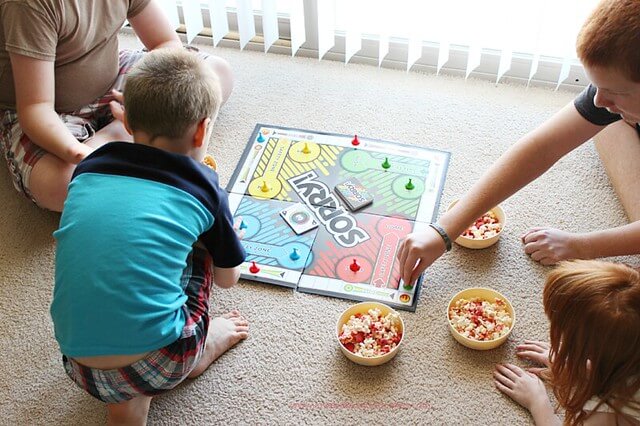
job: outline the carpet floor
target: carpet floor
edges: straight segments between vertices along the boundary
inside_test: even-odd
[[[212,315],[238,308],[250,321],[250,337],[225,354],[199,378],[153,400],[148,424],[435,424],[533,424],[527,412],[493,388],[492,371],[497,362],[517,362],[514,346],[526,338],[547,340],[548,325],[542,309],[541,292],[546,269],[532,261],[523,252],[519,236],[531,226],[550,225],[576,232],[625,224],[626,219],[591,142],[586,144],[562,160],[541,178],[503,203],[509,222],[497,246],[477,251],[456,247],[429,268],[416,313],[403,312],[407,335],[400,354],[390,363],[373,369],[356,365],[341,355],[333,334],[338,314],[353,302],[243,281],[230,290],[213,289]],[[464,192],[500,154],[524,134],[538,125],[576,96],[572,93],[432,75],[256,52],[200,46],[229,60],[237,76],[234,92],[218,117],[210,150],[217,160],[222,184],[227,184],[256,122],[384,139],[449,151],[452,155],[439,211]],[[60,215],[40,210],[15,193],[6,169],[0,173],[0,204],[4,219],[0,223],[0,373],[0,424],[80,425],[105,423],[104,405],[75,387],[64,373],[49,314],[54,278],[55,243],[51,235],[57,226]],[[481,353],[461,346],[449,334],[444,310],[453,293],[470,286],[488,286],[509,296],[517,311],[517,324],[508,342],[498,349]],[[122,46],[136,44],[130,36],[122,36]]]

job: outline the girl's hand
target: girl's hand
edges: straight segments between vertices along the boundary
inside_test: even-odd
[[[525,371],[519,367],[511,364],[498,364],[494,372],[495,386],[499,390],[530,411],[541,405],[549,402],[546,390],[544,384],[535,374]]]
[[[552,361],[549,356],[550,346],[547,342],[525,340],[524,344],[518,345],[516,348],[516,355],[523,359],[537,363],[546,366],[542,368],[536,367],[525,369],[528,371],[537,375],[539,375],[551,367]]]

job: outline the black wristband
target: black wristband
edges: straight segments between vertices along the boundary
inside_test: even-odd
[[[441,236],[445,243],[446,250],[447,252],[451,250],[452,248],[452,242],[450,238],[446,232],[443,227],[436,223],[430,223],[429,226],[438,232],[439,235]]]

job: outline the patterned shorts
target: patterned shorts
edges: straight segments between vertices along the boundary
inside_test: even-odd
[[[208,252],[201,243],[196,243],[187,260],[187,265],[180,280],[188,299],[183,308],[186,319],[180,338],[172,344],[149,353],[142,359],[126,367],[109,370],[103,370],[86,367],[63,355],[63,363],[67,374],[77,385],[99,400],[108,403],[117,403],[126,401],[138,396],[155,396],[173,388],[183,381],[198,363],[204,350],[209,323],[208,313],[210,288],[212,281],[212,260]]]

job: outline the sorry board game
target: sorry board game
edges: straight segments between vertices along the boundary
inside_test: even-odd
[[[396,253],[403,238],[409,233],[425,229],[436,216],[449,162],[450,153],[426,148],[352,135],[344,135],[258,124],[227,187],[230,207],[235,217],[241,217],[247,258],[242,266],[242,278],[293,288],[302,292],[359,300],[377,300],[400,309],[415,311],[422,284],[422,278],[411,287],[401,281]]]

